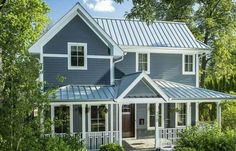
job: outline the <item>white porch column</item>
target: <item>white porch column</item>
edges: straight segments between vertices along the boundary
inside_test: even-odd
[[[85,110],[86,104],[82,104],[82,139],[84,140],[86,136],[85,133],[86,129],[86,125],[85,114]]]
[[[105,131],[108,132],[109,131],[108,127],[109,129],[108,124],[109,117],[108,119],[108,114],[109,113],[105,114]],[[105,106],[108,110],[108,104],[107,104]]]
[[[187,102],[187,126],[191,126],[191,103],[189,102]]]
[[[113,143],[113,104],[110,104],[110,127],[111,137],[110,135],[111,139],[111,143]]]
[[[51,122],[52,120],[51,131],[52,135],[54,135],[55,131],[54,120],[55,112],[54,108],[56,107],[53,105],[51,105]]]
[[[71,105],[69,106],[70,114],[70,133],[72,136],[73,132],[73,105]]]
[[[158,129],[159,123],[159,118],[158,120],[159,116],[159,103],[156,103],[155,106],[155,148],[159,148],[160,147],[159,132],[159,127]]]
[[[200,103],[196,102],[195,115],[196,113],[195,122],[196,124],[194,125],[197,125],[199,121],[199,104]]]
[[[123,146],[122,145],[122,104],[119,104],[119,145]]]
[[[217,102],[217,117],[218,125],[221,129],[221,107],[220,102]]]
[[[118,123],[119,115],[119,109],[118,104],[115,105],[116,109],[116,131],[120,130],[119,129],[119,121]]]

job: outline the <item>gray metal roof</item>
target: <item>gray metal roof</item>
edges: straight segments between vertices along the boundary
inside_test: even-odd
[[[118,44],[124,46],[142,46],[159,47],[163,47],[186,48],[209,49],[210,47],[196,40],[193,35],[188,28],[185,23],[175,22],[165,22],[157,21],[149,25],[146,23],[141,21],[135,20],[114,19],[100,18],[94,18],[95,20],[110,37]]]
[[[200,88],[199,88],[192,86],[182,84],[168,81],[160,80],[154,80],[155,82],[162,90],[167,96],[173,100],[204,100],[223,99],[236,99],[236,96],[224,93],[206,89]]]
[[[84,85],[69,85],[61,87],[60,88],[56,90],[55,97],[53,101],[62,101],[66,100],[67,101],[84,100],[84,101],[89,100],[112,100],[115,98],[116,88],[115,86],[109,86],[91,85],[92,86],[87,85],[83,86]],[[53,98],[53,96],[50,97]]]
[[[141,73],[133,73],[135,74],[130,74],[124,77],[118,84],[109,86],[93,85],[69,85],[58,88],[55,93],[55,97],[51,96],[49,97],[54,100],[51,100],[57,102],[64,101],[68,102],[77,101],[101,101],[99,100],[106,101],[112,101],[118,98],[124,91],[140,74]],[[163,80],[154,80],[154,81],[161,90],[169,99],[170,100],[219,100],[236,99],[236,95],[232,95],[220,92],[215,91],[182,84]],[[149,98],[153,98],[153,96],[149,96],[147,95],[144,97]]]

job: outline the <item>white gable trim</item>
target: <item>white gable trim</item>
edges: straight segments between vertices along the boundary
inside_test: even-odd
[[[116,56],[122,56],[123,54],[123,50],[106,34],[103,30],[88,13],[78,2],[73,8],[56,23],[52,28],[41,37],[40,38],[36,43],[29,48],[29,52],[32,53],[40,53],[41,50],[42,52],[41,47],[43,46],[49,41],[64,27],[77,15],[79,15],[84,22],[96,33],[99,37],[108,47],[113,48],[113,55]],[[91,23],[92,25],[92,26],[90,25]]]
[[[118,102],[123,101],[121,100],[126,98],[124,98],[138,83],[139,82],[144,78],[158,93],[162,96],[165,101],[168,101],[169,99],[168,97],[157,85],[145,72],[143,72],[127,87],[120,95],[117,99],[114,100]]]

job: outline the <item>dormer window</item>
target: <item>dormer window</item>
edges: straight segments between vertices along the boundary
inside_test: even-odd
[[[137,53],[136,56],[136,71],[139,72],[145,71],[145,72],[149,74],[150,72],[150,54],[148,53]]]
[[[87,44],[85,43],[68,43],[68,69],[73,70],[87,70]]]
[[[183,70],[183,74],[191,74],[189,75],[194,74],[195,74],[195,59],[194,55],[190,54],[192,55],[186,54],[184,55],[183,56],[183,65],[182,66]]]

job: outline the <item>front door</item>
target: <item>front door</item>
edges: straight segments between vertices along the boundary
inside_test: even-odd
[[[123,138],[134,137],[134,116],[135,118],[134,114],[135,108],[134,104],[129,104],[127,105],[123,105],[122,108],[122,136]]]

